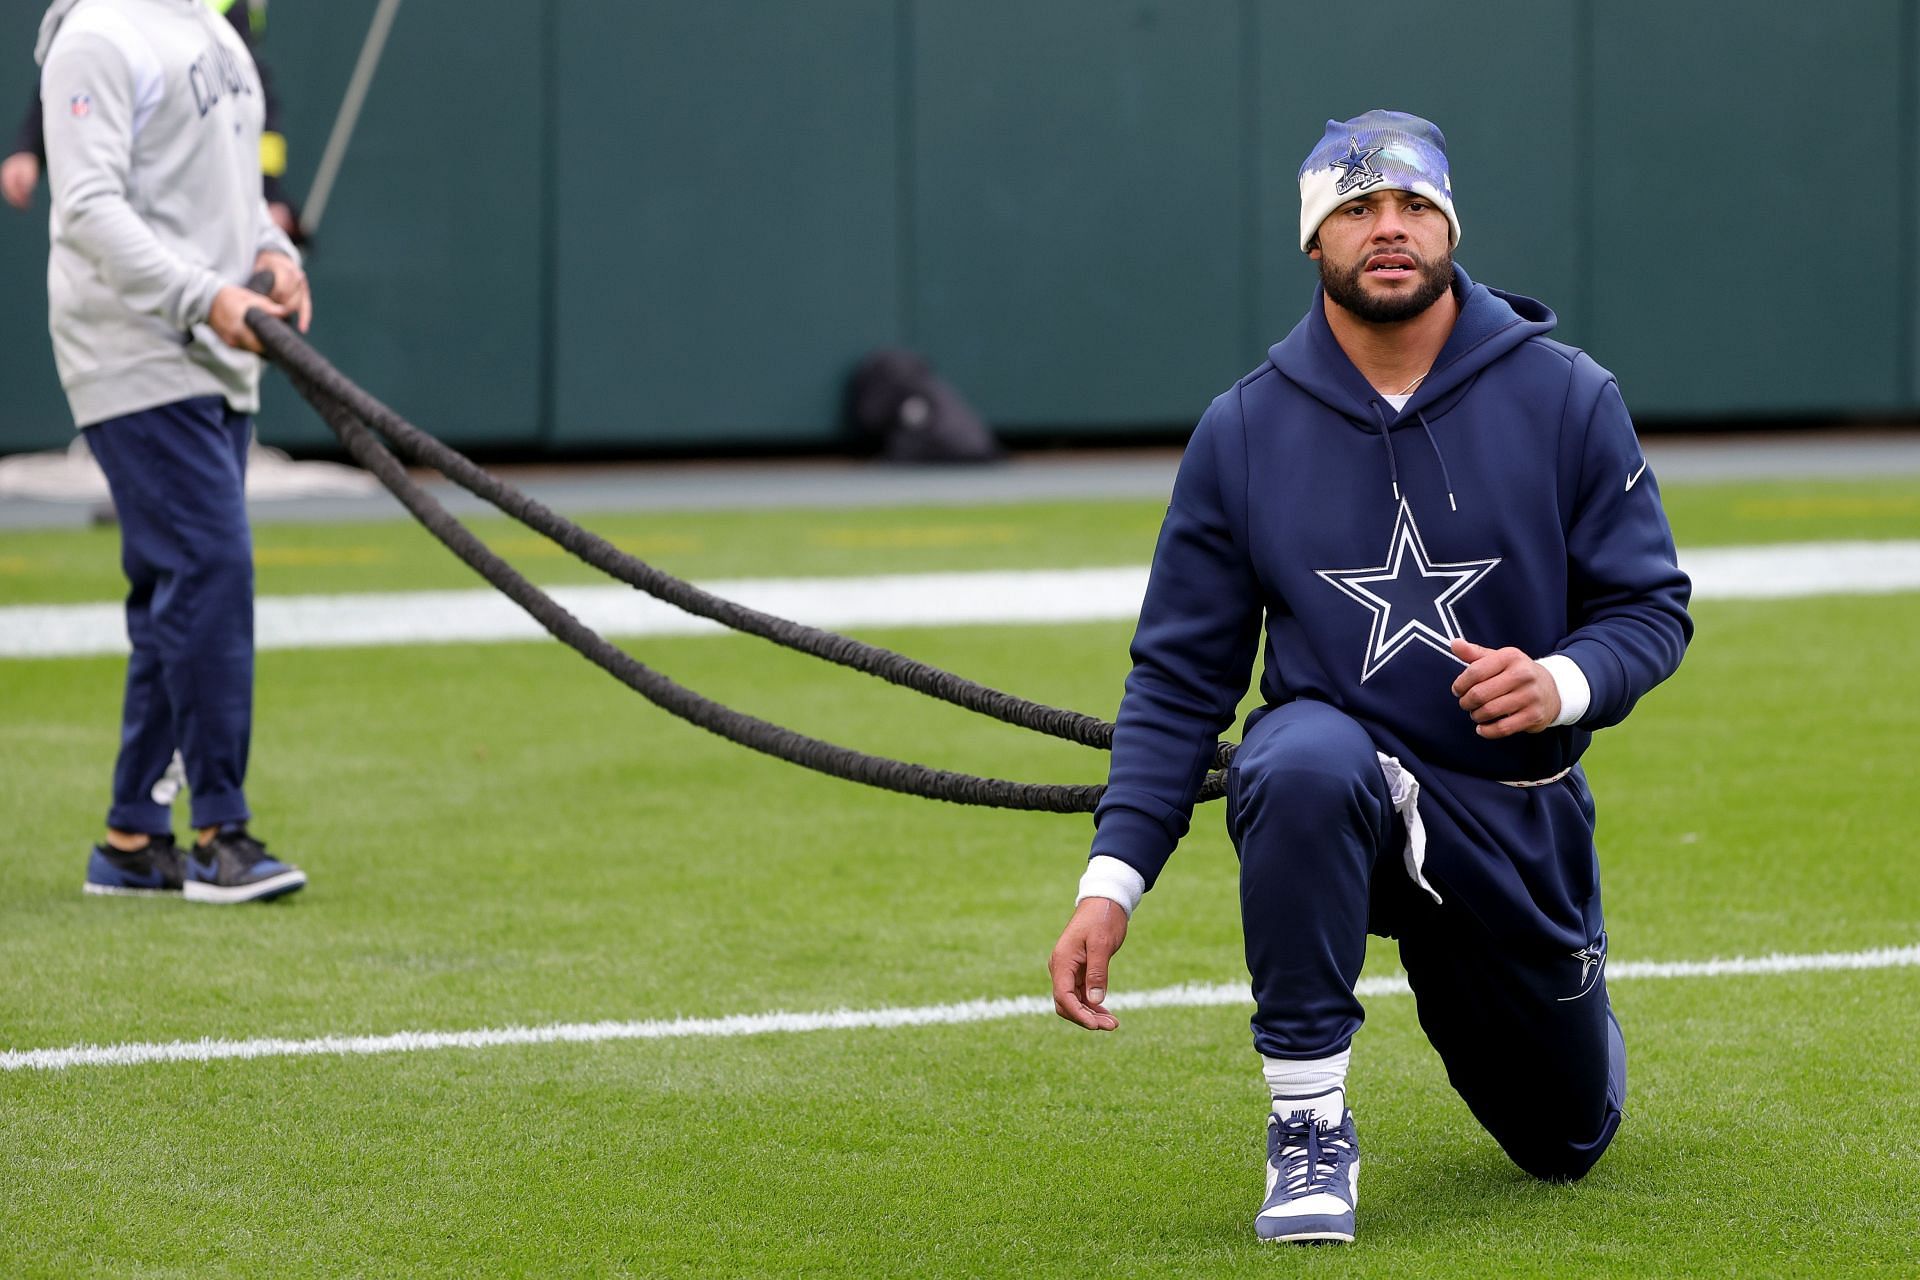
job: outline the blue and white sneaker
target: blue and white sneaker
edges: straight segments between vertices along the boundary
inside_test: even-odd
[[[92,848],[83,888],[85,893],[93,895],[148,896],[174,895],[182,892],[183,876],[181,858],[172,834],[152,836],[147,847],[131,852],[116,850],[109,845],[97,844]]]
[[[1256,1218],[1256,1234],[1262,1241],[1321,1242],[1351,1242],[1354,1238],[1359,1158],[1356,1130],[1351,1112],[1345,1108],[1342,1089],[1312,1098],[1275,1098],[1268,1123],[1267,1196]]]
[[[214,904],[230,904],[271,899],[297,891],[308,883],[304,872],[271,856],[263,844],[251,836],[242,824],[223,827],[207,844],[194,846],[186,855],[183,893],[186,900]]]

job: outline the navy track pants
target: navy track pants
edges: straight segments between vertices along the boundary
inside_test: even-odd
[[[184,760],[195,828],[245,821],[250,816],[244,792],[252,718],[253,670],[253,560],[244,496],[245,465],[252,424],[249,416],[232,412],[218,396],[172,403],[88,426],[84,434],[108,481],[119,521],[123,569],[129,583],[125,618],[131,644],[119,751],[107,824],[118,830],[159,834],[172,832],[170,796],[155,792],[177,749]]]
[[[1372,739],[1358,722],[1327,704],[1304,701],[1277,707],[1254,723],[1230,768],[1227,822],[1240,858],[1243,923],[1257,1012],[1252,1023],[1256,1050],[1277,1058],[1313,1059],[1346,1049],[1364,1017],[1355,992],[1370,932],[1397,938],[1423,1029],[1443,1060],[1450,1083],[1516,1164],[1535,1176],[1559,1180],[1581,1177],[1598,1159],[1618,1129],[1625,1092],[1625,1043],[1608,1001],[1603,973],[1605,932],[1580,955],[1497,939],[1454,901],[1436,904],[1410,877],[1402,859],[1405,827],[1394,810]]]

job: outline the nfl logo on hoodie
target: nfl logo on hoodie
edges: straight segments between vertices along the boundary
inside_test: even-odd
[[[90,115],[92,107],[91,96],[86,93],[80,93],[72,96],[70,103],[70,110],[72,115],[77,118],[84,118]]]

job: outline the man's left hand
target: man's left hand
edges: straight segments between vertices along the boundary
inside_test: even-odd
[[[1558,689],[1549,671],[1517,647],[1490,649],[1458,638],[1450,645],[1455,656],[1468,665],[1450,688],[1475,723],[1478,736],[1494,740],[1522,732],[1537,733],[1551,726],[1563,708]]]
[[[254,272],[271,271],[274,277],[274,284],[270,297],[294,313],[298,330],[302,333],[308,332],[313,308],[307,277],[300,266],[286,255],[271,251],[263,251],[256,256]]]

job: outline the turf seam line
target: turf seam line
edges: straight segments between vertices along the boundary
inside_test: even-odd
[[[58,1072],[80,1067],[122,1067],[171,1062],[208,1063],[221,1060],[326,1056],[345,1057],[441,1050],[638,1040],[692,1039],[967,1024],[1052,1013],[1050,997],[1022,996],[933,1005],[625,1021],[605,1021],[447,1031],[409,1031],[380,1035],[180,1041],[0,1051],[0,1070]],[[1608,966],[1609,980],[1709,978],[1920,967],[1920,944],[1840,953],[1784,954],[1661,962],[1618,962]],[[1107,1003],[1116,1010],[1245,1006],[1252,1002],[1245,984],[1187,983],[1143,991],[1115,993]],[[1365,998],[1409,994],[1404,976],[1362,978],[1356,992]]]

